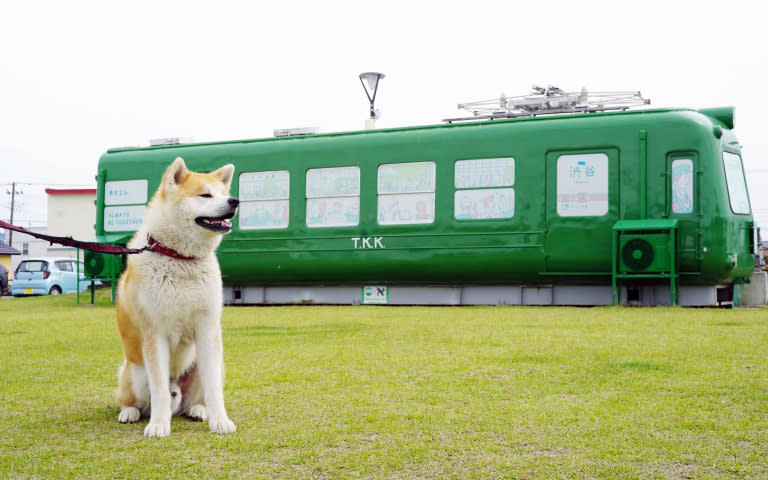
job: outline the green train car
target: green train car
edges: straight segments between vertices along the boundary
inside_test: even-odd
[[[604,305],[613,303],[653,305],[721,305],[739,301],[739,285],[748,281],[753,268],[756,235],[731,108],[703,110],[663,109],[542,116],[339,133],[222,142],[111,149],[99,161],[96,230],[99,240],[125,244],[140,224],[145,205],[157,187],[164,169],[177,157],[183,157],[192,170],[209,171],[229,162],[237,167],[231,193],[242,201],[232,230],[218,250],[227,304],[272,304],[317,303]],[[116,260],[93,262],[97,270],[114,269]]]

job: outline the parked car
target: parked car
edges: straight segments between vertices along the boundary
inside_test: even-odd
[[[7,295],[9,294],[8,285],[8,275],[9,271],[4,265],[0,264],[0,296]]]
[[[78,265],[75,259],[63,257],[46,257],[44,258],[31,258],[23,260],[16,269],[10,293],[14,296],[31,295],[55,295],[76,292],[78,283],[80,292],[90,287],[91,280],[84,277],[84,265],[80,261],[79,268],[79,283],[77,279]],[[93,284],[102,285],[97,279]]]

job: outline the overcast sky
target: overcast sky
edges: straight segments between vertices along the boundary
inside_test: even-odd
[[[23,226],[45,224],[45,187],[93,186],[99,156],[111,146],[146,145],[151,138],[180,137],[197,141],[268,137],[277,128],[314,126],[325,132],[362,129],[369,108],[357,74],[370,70],[384,72],[376,104],[381,111],[380,128],[437,123],[443,118],[462,115],[457,103],[528,93],[532,84],[554,84],[566,90],[639,90],[657,107],[699,108],[732,105],[736,107],[735,130],[742,144],[753,208],[763,227],[768,227],[768,135],[763,131],[768,105],[768,3],[762,0],[696,1],[466,1],[226,1],[0,1],[0,189],[0,219],[10,217],[8,182],[26,183],[14,220]]]

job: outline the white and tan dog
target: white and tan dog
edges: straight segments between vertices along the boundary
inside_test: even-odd
[[[235,167],[227,165],[213,172],[204,174],[189,171],[180,157],[167,168],[157,191],[148,205],[142,226],[129,243],[130,248],[154,247],[152,251],[130,256],[118,286],[117,318],[125,359],[120,371],[117,399],[122,406],[117,420],[123,423],[138,422],[142,416],[150,415],[149,423],[143,432],[148,438],[169,436],[171,415],[182,414],[198,420],[208,420],[211,432],[230,433],[237,429],[225,410],[223,395],[223,359],[221,329],[222,285],[220,269],[215,253],[224,233],[229,233],[239,201],[228,194]]]

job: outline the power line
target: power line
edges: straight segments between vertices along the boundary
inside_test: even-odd
[[[38,182],[21,182],[17,181],[8,183],[9,186],[11,183],[15,183],[18,185],[26,185],[40,187],[67,187],[72,188],[76,187],[85,188],[95,188],[94,184],[81,183],[71,184],[58,183]]]

